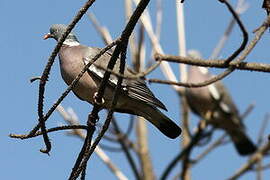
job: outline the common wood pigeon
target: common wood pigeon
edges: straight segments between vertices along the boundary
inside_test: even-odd
[[[224,85],[223,85],[221,81],[217,81],[217,82],[210,85],[198,88],[186,88],[186,97],[191,110],[202,118],[206,119],[208,123],[214,126],[214,127],[222,129],[226,131],[230,137],[234,144],[236,149],[240,155],[247,155],[251,154],[256,151],[256,147],[249,138],[245,132],[245,128],[239,115],[237,108]],[[192,83],[197,83],[202,82],[209,79],[213,76],[209,73],[207,69],[203,67],[190,66],[188,73],[187,82]]]
[[[115,107],[117,112],[126,113],[142,116],[143,117],[150,122],[169,138],[177,138],[181,133],[181,128],[177,126],[174,122],[162,113],[158,108],[167,110],[164,104],[158,100],[147,86],[144,80],[140,79],[124,79],[122,85],[121,93]],[[67,37],[62,46],[59,52],[60,68],[62,77],[66,84],[70,85],[71,83],[84,67],[101,49],[94,47],[88,47],[80,44],[75,34],[71,32]],[[106,68],[112,54],[111,50],[102,55],[95,63],[91,65],[87,72],[82,77],[73,89],[74,94],[80,99],[89,103],[93,104],[95,94],[98,90],[98,88],[105,72],[105,71],[98,67]],[[107,85],[103,99],[104,99],[103,108],[109,108],[111,104],[113,96],[113,92],[116,86],[117,81],[117,77],[112,74]],[[44,39],[53,38],[58,41],[68,26],[61,24],[51,25],[50,32],[44,36]],[[120,65],[118,59],[113,70],[115,72],[119,72]],[[126,66],[124,73],[125,75],[129,75],[133,74]]]

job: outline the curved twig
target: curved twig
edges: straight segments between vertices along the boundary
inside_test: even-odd
[[[262,159],[263,156],[269,152],[270,148],[270,144],[268,141],[268,143],[261,147],[256,153],[252,155],[244,165],[235,172],[232,176],[226,179],[230,180],[234,180],[238,178],[244,174],[246,172],[252,169],[252,166]]]
[[[67,126],[62,126],[51,128],[46,130],[46,134],[47,133],[63,130],[69,130],[82,129],[87,130],[87,126],[83,125],[65,125]],[[22,135],[12,134],[8,135],[12,138],[23,139],[21,140],[26,139],[39,136],[40,135],[42,135],[42,132],[40,131],[38,131],[30,137],[29,137],[28,133],[27,135]]]
[[[178,162],[187,154],[189,154],[193,146],[197,144],[201,138],[201,136],[203,133],[203,129],[201,123],[202,122],[201,120],[198,126],[198,130],[194,136],[192,137],[190,142],[176,157],[171,161],[162,174],[161,179],[162,180],[166,180],[169,174],[173,168],[177,163]]]
[[[211,54],[210,59],[216,59],[219,55],[224,46],[228,39],[231,33],[236,22],[235,18],[233,17],[232,17],[229,24],[228,25],[223,35],[218,42]],[[247,4],[245,0],[238,0],[235,10],[238,15],[242,14],[247,10],[249,6],[248,3]]]
[[[201,87],[209,85],[215,82],[224,78],[235,70],[237,68],[231,66],[222,73],[210,79],[203,82],[197,83],[187,83],[171,81],[154,79],[149,79],[148,81],[150,82],[164,84],[170,84],[179,86],[190,87],[188,88],[195,87]],[[238,64],[239,64],[243,61],[256,45],[268,27],[269,26],[270,16],[267,17],[267,18],[260,27],[256,30],[255,35],[255,36],[240,56],[234,61]]]
[[[241,53],[245,48],[247,44],[248,40],[248,34],[243,24],[238,15],[230,4],[227,0],[219,0],[220,2],[225,4],[227,7],[229,11],[230,11],[237,23],[240,28],[243,35],[243,40],[240,46],[231,56],[226,59],[226,63],[227,65]]]

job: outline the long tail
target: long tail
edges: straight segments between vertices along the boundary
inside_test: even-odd
[[[245,156],[243,155],[248,155],[254,153],[257,149],[257,148],[249,138],[243,130],[237,129],[229,132],[228,132],[233,142],[235,147],[239,154]]]
[[[151,106],[145,106],[140,108],[141,110],[138,115],[142,116],[156,127],[165,135],[168,137],[173,139],[177,137],[181,134],[182,131],[180,127],[176,125],[173,121],[166,116],[160,111],[156,108]]]

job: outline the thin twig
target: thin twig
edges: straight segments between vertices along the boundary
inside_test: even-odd
[[[226,59],[226,64],[228,64],[238,56],[245,48],[248,42],[248,34],[244,26],[237,13],[233,8],[230,3],[226,0],[219,0],[220,2],[225,4],[230,12],[233,16],[237,23],[240,28],[243,35],[243,40],[240,46],[237,50],[235,50],[231,56]]]
[[[46,130],[46,134],[47,133],[63,130],[69,130],[82,129],[87,130],[87,126],[83,125],[69,125],[65,126],[61,126],[52,128]],[[28,135],[24,135],[10,134],[9,136],[12,138],[18,138],[24,140],[22,139],[26,139],[30,137]],[[36,133],[31,136],[31,138],[34,137],[36,137],[42,135],[42,132],[41,131],[37,131]]]
[[[227,135],[225,132],[224,134],[211,144],[200,154],[193,160],[191,162],[194,164],[198,163],[198,162],[211,152],[213,150],[220,145],[223,144],[224,140],[227,136]]]
[[[30,84],[31,83],[35,82],[33,81],[41,80],[41,76],[37,76],[30,78],[29,82],[30,80]]]
[[[260,168],[260,170],[270,169],[268,168],[270,168],[270,164],[266,164],[268,165],[260,166],[262,167],[257,167],[251,170],[258,170],[258,168]]]
[[[100,147],[104,150],[109,152],[113,152],[118,153],[119,152],[123,152],[123,149],[120,147],[122,146],[116,147],[109,146],[101,143],[99,143],[99,147]]]
[[[116,177],[120,180],[126,180],[128,179],[120,170],[112,161],[106,153],[98,146],[97,146],[95,150],[95,152],[97,155],[102,161]],[[66,122],[70,125],[79,125],[79,121],[77,116],[73,110],[69,108],[67,112],[60,104],[57,108],[57,110],[61,115]],[[79,129],[73,129],[73,134],[81,139],[85,139],[85,133],[83,133],[83,131]]]
[[[88,16],[90,20],[94,26],[95,28],[100,34],[102,38],[106,45],[111,44],[109,43],[113,42],[113,40],[108,30],[107,29],[107,28],[101,26],[100,24],[93,13],[88,13]]]
[[[235,18],[233,17],[232,17],[229,24],[228,24],[227,28],[214,49],[209,59],[216,59],[219,55],[221,51],[224,47],[224,46],[228,39],[231,33],[236,22]],[[248,6],[245,0],[238,0],[236,8],[235,7],[235,12],[239,15],[243,13],[247,10]]]
[[[265,131],[270,119],[270,114],[267,113],[264,118],[263,122],[259,131],[258,139],[257,140],[257,144],[260,145],[263,143],[264,135]]]
[[[114,120],[113,119],[112,123],[115,129],[116,133],[119,137],[119,142],[125,154],[133,172],[136,176],[137,178],[141,176],[140,175],[137,167],[136,166],[135,162],[132,157],[130,153],[128,148],[125,143],[124,137],[122,136],[123,134],[120,130],[120,129],[116,121]]]
[[[229,68],[222,73],[210,79],[200,83],[187,83],[171,81],[154,79],[147,80],[150,82],[158,83],[163,84],[168,84],[180,86],[189,87],[201,87],[206,86],[224,78],[235,70],[237,68],[229,66]],[[263,23],[256,31],[255,37],[253,39],[239,57],[234,61],[239,64],[247,57],[247,56],[253,49],[256,45],[268,27],[269,26],[270,16],[268,16],[266,20]]]
[[[247,116],[251,113],[255,106],[254,104],[249,104],[245,111],[241,114],[240,118],[243,120],[246,119]]]
[[[159,42],[157,37],[154,32],[153,27],[151,22],[149,12],[148,14],[147,8],[144,13],[142,15],[140,19],[151,41],[152,46],[155,52],[163,54],[163,50]],[[177,79],[173,71],[170,66],[167,62],[160,62],[160,64],[159,64],[164,75],[167,79],[173,81],[177,81]],[[172,86],[177,92],[179,88],[178,86],[177,86]],[[139,3],[139,0],[133,0],[134,3],[137,4]]]
[[[177,155],[176,156],[168,165],[162,174],[161,179],[162,180],[166,180],[169,174],[178,162],[183,159],[184,155],[185,155],[190,152],[195,145],[200,141],[204,130],[204,126],[202,125],[204,121],[200,121],[198,126],[197,129],[198,129],[194,136],[192,138],[189,144]]]
[[[256,180],[262,180],[262,170],[263,164],[262,163],[262,159],[257,162],[256,175]]]
[[[224,78],[234,71],[235,69],[236,68],[228,67],[224,72],[212,78],[201,83],[189,83],[191,84],[183,83],[179,83],[171,81],[161,80],[153,79],[148,81],[158,83],[175,85],[187,87],[200,87],[208,85]],[[248,36],[247,32],[244,27],[244,26],[238,16],[233,9],[229,3],[225,0],[221,0],[222,3],[225,3],[229,10],[232,14],[236,20],[236,21],[240,28],[243,34],[243,40],[241,45],[232,55],[227,58],[225,63],[228,65],[229,63],[243,51],[246,45],[248,40]],[[246,58],[245,57],[244,55],[243,59],[238,61],[238,63],[239,63]]]
[[[228,135],[225,132],[223,135],[216,140],[211,144],[200,154],[193,160],[192,161],[193,164],[196,164],[197,163],[205,157],[217,147],[221,145],[227,144],[225,140]],[[242,120],[246,119],[246,118],[250,113],[253,109],[254,108],[254,104],[250,104],[246,109],[244,112],[245,113],[242,113],[240,117]]]
[[[246,163],[240,168],[230,177],[229,176],[228,180],[234,180],[238,178],[244,174],[246,172],[252,169],[252,166],[257,163],[257,162],[263,158],[263,156],[267,154],[270,149],[270,144],[268,141],[266,144],[259,149],[256,153],[252,155]]]

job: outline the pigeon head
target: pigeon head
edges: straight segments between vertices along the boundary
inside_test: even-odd
[[[50,33],[46,34],[44,37],[44,39],[53,38],[57,41],[59,41],[61,37],[65,32],[67,28],[67,26],[63,24],[53,24],[50,28]],[[67,36],[65,41],[74,42],[79,42],[76,37],[71,31],[68,36]]]

